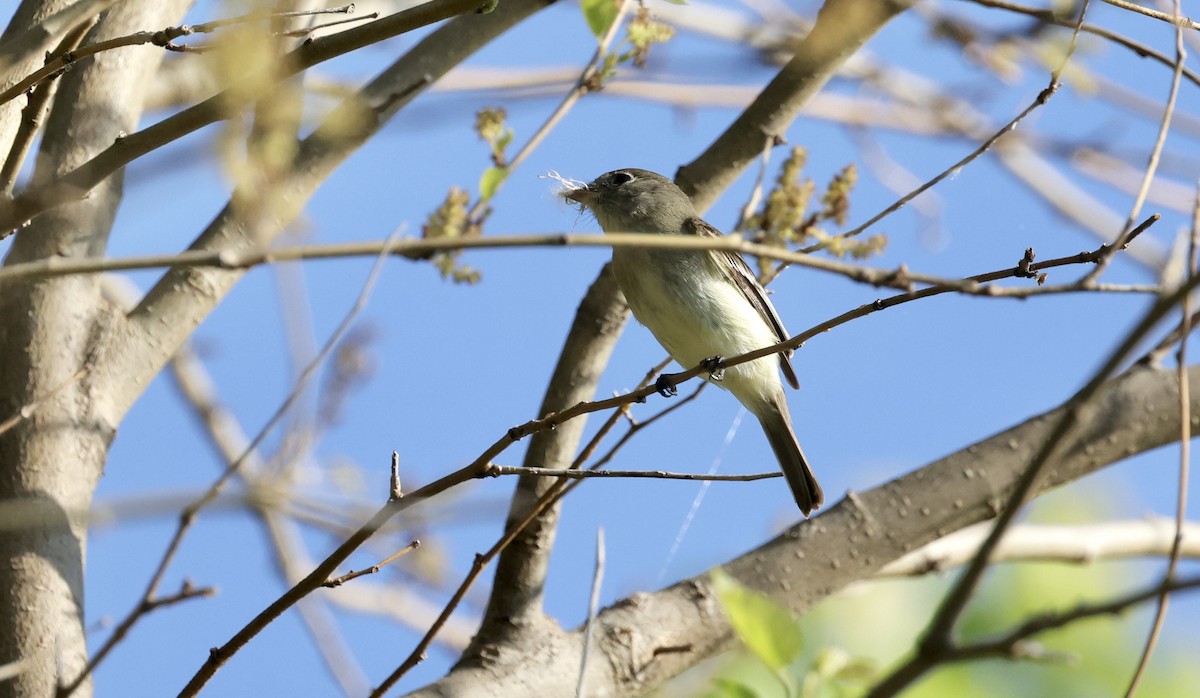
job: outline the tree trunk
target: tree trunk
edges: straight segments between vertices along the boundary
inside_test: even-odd
[[[120,416],[88,369],[103,352],[113,327],[124,320],[101,299],[95,276],[57,278],[0,289],[0,420],[22,412],[25,419],[0,436],[0,608],[0,664],[14,663],[15,678],[0,684],[0,696],[52,696],[58,685],[76,678],[86,665],[87,653],[83,616],[83,590],[88,508]],[[48,120],[34,179],[41,182],[79,165],[138,124],[143,90],[161,60],[162,49],[137,45],[82,59],[64,77]],[[38,217],[19,231],[6,262],[10,264],[55,256],[82,257],[103,254],[121,193],[120,173],[93,190],[87,198]],[[87,43],[178,23],[189,3],[184,1],[128,0],[105,15],[83,42]],[[75,695],[91,694],[87,683]]]

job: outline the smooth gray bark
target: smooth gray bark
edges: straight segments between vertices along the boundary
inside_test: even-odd
[[[23,662],[17,678],[0,684],[0,696],[50,696],[61,682],[74,678],[84,669],[87,655],[82,609],[86,527],[83,521],[117,425],[89,376],[78,373],[92,362],[121,317],[102,301],[94,276],[56,278],[5,289],[0,301],[0,414],[7,416],[34,405],[32,416],[0,437],[0,607],[0,663]],[[141,113],[141,92],[161,59],[161,49],[145,46],[117,50],[80,61],[63,79],[58,100],[49,118],[34,178],[46,180],[82,162],[110,144],[121,132],[133,130]],[[19,232],[7,260],[11,263],[57,256],[92,256],[103,252],[121,194],[120,174],[107,180],[86,199],[41,216]],[[94,41],[180,21],[188,1],[127,0],[103,18],[88,37]],[[78,695],[91,694],[89,684]]]

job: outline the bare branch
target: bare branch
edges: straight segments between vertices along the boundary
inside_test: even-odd
[[[1106,560],[1157,556],[1168,557],[1175,546],[1176,537],[1173,523],[1165,519],[1153,519],[1073,525],[1052,525],[1020,524],[1009,529],[993,555],[993,562],[1042,561],[1085,564]],[[972,559],[991,527],[987,524],[977,524],[935,541],[884,566],[877,575],[883,577],[899,577],[924,575],[933,572],[941,572],[962,565]],[[1179,537],[1182,554],[1190,558],[1200,557],[1200,523],[1188,523]]]
[[[484,474],[493,477],[508,475],[522,475],[558,478],[573,480],[592,478],[635,478],[677,480],[731,482],[747,482],[782,477],[780,472],[759,473],[740,475],[717,475],[641,470],[586,470],[507,466],[494,464],[488,464]]]
[[[424,658],[426,650],[439,635],[479,575],[496,556],[504,554],[530,526],[540,522],[544,514],[556,505],[582,481],[559,480],[546,488],[520,521],[508,526],[503,536],[485,553],[476,557],[468,573],[437,619],[429,628],[410,654],[377,689],[377,693],[382,694]],[[570,468],[579,469],[591,457],[602,441],[626,412],[624,407],[614,411],[573,461]],[[609,450],[607,454],[588,467],[592,470],[601,468],[633,434],[651,424],[658,418],[679,408],[696,397],[704,386],[702,384],[692,395],[677,402],[647,421],[631,425],[622,439]],[[527,568],[537,569],[534,564],[545,554],[535,555],[526,553],[512,556]],[[648,373],[639,386],[644,387],[668,361],[664,362]],[[500,596],[500,603],[493,601],[491,608],[513,604],[506,593]],[[521,581],[539,580],[528,573]],[[513,561],[506,564],[517,566]],[[499,595],[493,592],[494,599]]]
[[[55,85],[42,85],[31,90],[6,157],[0,170],[0,193],[7,196],[11,194],[19,173],[56,91]],[[78,26],[66,35],[55,50],[55,55],[71,51],[80,43],[92,26],[89,22]],[[0,104],[0,112],[7,111],[6,107]]]
[[[1081,32],[1098,36],[1128,49],[1141,57],[1149,58],[1165,66],[1174,68],[1176,62],[1166,55],[1146,45],[1132,40],[1102,27],[1084,23],[1079,25]],[[1004,0],[967,0],[972,3],[985,7],[1003,10],[1032,17],[1046,23],[1066,27],[1076,27],[1077,21],[1063,17],[1051,10],[1026,6]],[[1200,86],[1200,75],[1185,68],[1183,75],[1192,83]]]
[[[82,673],[57,689],[56,696],[60,698],[66,698],[76,691],[92,674],[95,669],[128,634],[134,625],[143,618],[157,610],[193,599],[210,597],[218,593],[214,587],[195,587],[189,580],[185,580],[178,592],[163,597],[154,596],[144,597],[130,614],[118,624],[105,642],[96,650]]]
[[[1042,648],[1033,646],[1028,642],[1028,638],[1046,631],[1064,627],[1073,623],[1093,617],[1120,614],[1135,606],[1151,600],[1163,591],[1164,586],[1157,584],[1150,588],[1118,597],[1107,602],[1092,604],[1082,604],[1063,612],[1046,613],[1032,618],[999,637],[975,643],[947,647],[938,659],[939,663],[951,663],[977,659],[998,657],[1007,659],[1040,658],[1045,654]],[[1170,582],[1166,586],[1166,591],[1180,591],[1200,588],[1200,576],[1189,579]]]
[[[860,234],[879,221],[903,207],[922,194],[987,152],[1004,136],[1015,129],[1017,125],[1038,108],[1047,103],[1060,86],[1056,74],[1047,85],[1028,106],[970,153],[931,179],[925,182],[862,224],[848,231],[838,234],[829,240],[804,248],[802,252],[814,252],[829,246],[839,239],[849,238]]]
[[[1182,33],[1182,29],[1200,30],[1200,24],[1182,15],[1178,10],[1178,3],[1176,3],[1177,12],[1171,13],[1166,13],[1122,0],[1102,0],[1106,3],[1134,13],[1140,14],[1172,24]]]
[[[1175,67],[1168,96],[1161,120],[1157,136],[1151,151],[1139,189],[1121,232],[1114,243],[1114,248],[1124,247],[1130,232],[1139,216],[1158,166],[1174,112],[1179,90],[1183,67],[1186,54],[1183,44],[1182,26],[1176,23],[1176,52]],[[1088,275],[1087,282],[1094,282],[1104,272],[1111,260],[1111,255],[1100,258],[1095,268]]]
[[[372,574],[376,574],[388,565],[410,553],[418,549],[421,545],[420,540],[414,540],[413,542],[376,564],[358,571],[353,571],[339,577],[329,580],[321,585],[327,588],[335,588],[347,582],[360,577]]]
[[[581,655],[579,677],[575,693],[576,698],[585,698],[585,686],[592,642],[592,635],[591,631],[596,615],[605,566],[605,542],[603,528],[598,528],[596,534],[595,566],[588,606],[587,618],[583,631],[583,649]]]
[[[257,265],[307,259],[315,260],[379,255],[386,247],[392,255],[421,261],[435,251],[520,248],[527,247],[636,247],[661,249],[718,250],[733,252],[837,274],[858,282],[880,287],[908,288],[913,284],[944,286],[949,290],[986,296],[1003,295],[1004,289],[984,289],[979,283],[1015,276],[1010,271],[961,279],[951,279],[901,268],[883,269],[851,264],[787,249],[745,241],[740,235],[705,238],[683,235],[631,233],[594,234],[553,234],[409,239],[401,239],[394,242],[374,241],[284,247],[266,249],[251,247],[234,250],[192,250],[176,254],[107,259],[54,257],[0,268],[0,286],[37,279],[80,274],[167,267],[176,269],[207,268],[226,270],[243,270]],[[1095,251],[1048,261],[1032,266],[1036,271],[1067,264],[1093,263],[1110,247],[1104,244]],[[1136,230],[1137,234],[1158,220],[1157,214],[1148,218]]]

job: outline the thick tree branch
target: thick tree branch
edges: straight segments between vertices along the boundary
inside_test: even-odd
[[[542,614],[541,603],[549,559],[555,538],[559,505],[549,508],[522,531],[500,556],[492,592],[481,629],[464,657],[463,662],[482,662],[482,655],[542,634],[533,631],[539,626],[553,626]],[[543,415],[561,411],[593,398],[596,387],[626,320],[628,310],[607,264],[581,302],[539,411]],[[565,469],[574,461],[586,420],[572,419],[555,429],[541,431],[534,435],[524,459],[524,466]],[[523,476],[518,481],[506,523],[506,530],[523,521],[542,496],[558,484],[555,478]]]
[[[0,413],[8,414],[53,392],[53,397],[40,404],[33,418],[0,435],[0,499],[6,507],[31,509],[38,524],[0,534],[0,639],[0,657],[28,660],[26,670],[10,682],[0,683],[0,695],[52,695],[60,682],[81,675],[87,659],[82,612],[87,510],[118,422],[107,419],[107,394],[85,378],[58,389],[84,366],[95,365],[119,318],[100,296],[95,278],[75,277],[39,281],[4,290],[0,304]],[[134,128],[141,111],[141,97],[161,55],[114,52],[82,61],[63,81],[46,125],[34,178],[46,182],[93,156],[121,132]],[[14,263],[54,256],[75,257],[95,255],[104,249],[121,195],[121,176],[108,177],[87,200],[75,202],[39,219],[14,240],[7,258]],[[106,13],[89,35],[96,39],[128,33],[135,27],[177,22],[188,3],[184,0],[126,0]],[[85,680],[77,694],[89,695],[92,687]]]
[[[43,62],[45,51],[60,41],[74,28],[113,4],[114,0],[23,0],[0,39],[0,91],[14,85]],[[19,101],[0,105],[0,155],[9,153],[15,137],[24,103]]]

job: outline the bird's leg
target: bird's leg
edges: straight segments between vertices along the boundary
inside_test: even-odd
[[[719,365],[724,361],[722,356],[717,355],[712,357],[707,358],[700,362],[700,366],[709,372],[709,379],[716,381],[721,381],[724,377],[725,369]]]
[[[678,391],[674,382],[671,378],[669,374],[660,374],[654,385],[659,394],[666,398],[676,396]]]

